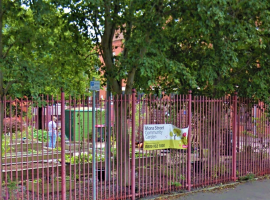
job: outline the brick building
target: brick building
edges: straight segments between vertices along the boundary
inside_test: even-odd
[[[116,32],[116,33],[113,39],[113,55],[117,56],[118,55],[123,51],[123,42],[124,38],[123,33]],[[98,95],[100,99],[105,99],[106,97],[106,85],[104,88],[99,91],[99,95]],[[125,89],[125,84],[123,80],[122,86],[123,84],[122,91],[126,90]],[[101,61],[102,63],[103,61],[103,59],[101,55],[99,55],[99,57]]]

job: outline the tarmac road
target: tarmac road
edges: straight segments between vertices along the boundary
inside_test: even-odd
[[[193,193],[195,194],[188,194],[187,196],[183,196],[176,199],[181,200],[270,200],[270,179],[265,179],[267,180],[262,180],[252,181],[244,183],[238,185],[237,184],[235,188],[230,188],[219,190],[203,192]]]

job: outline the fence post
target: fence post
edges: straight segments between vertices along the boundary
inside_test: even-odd
[[[233,104],[233,139],[232,144],[233,142],[232,152],[233,170],[232,169],[233,173],[233,177],[232,177],[234,182],[235,180],[236,182],[236,148],[237,132],[237,92],[235,92]]]
[[[135,200],[135,111],[136,113],[135,104],[136,104],[135,89],[132,89],[132,177],[131,175],[132,181],[131,179],[132,183],[132,200]]]
[[[192,113],[191,109],[192,101],[192,92],[193,91],[189,90],[188,101],[188,128],[189,126],[188,135],[188,146],[187,163],[187,181],[188,191],[192,190],[191,189],[191,119]]]
[[[61,94],[61,164],[62,162],[61,169],[61,176],[62,184],[61,182],[62,189],[61,194],[62,192],[62,199],[66,199],[66,173],[65,156],[65,94],[62,89]]]
[[[92,97],[92,172],[93,182],[92,191],[93,191],[92,195],[92,199],[94,200],[98,199],[96,197],[96,157],[95,159],[96,153],[96,131],[95,127],[96,123],[95,115],[96,117],[95,111],[96,113],[96,97],[95,90],[93,90]],[[95,78],[93,78],[93,81],[95,81]]]
[[[105,173],[106,181],[109,182],[110,180],[111,168],[111,164],[110,160],[111,156],[110,157],[111,151],[111,94],[110,90],[109,81],[107,81],[107,86],[106,101],[107,99],[106,106],[106,134],[106,141],[105,152],[106,150],[105,157]]]

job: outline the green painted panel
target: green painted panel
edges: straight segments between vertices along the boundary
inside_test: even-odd
[[[90,108],[79,108],[81,109],[76,108],[76,109],[69,110],[65,110],[65,133],[70,140],[73,141],[80,141],[81,139],[88,140],[92,138],[92,109]],[[105,124],[105,111],[103,110],[104,111],[97,110],[96,113],[97,118],[96,123],[97,124]]]

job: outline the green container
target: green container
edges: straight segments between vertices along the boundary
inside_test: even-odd
[[[91,140],[92,138],[92,108],[86,107],[85,108],[81,107],[79,108],[74,108],[66,110],[65,111],[65,133],[69,140],[74,141],[81,141],[81,139],[87,140]],[[97,109],[96,110],[96,124],[105,124],[105,110]]]

